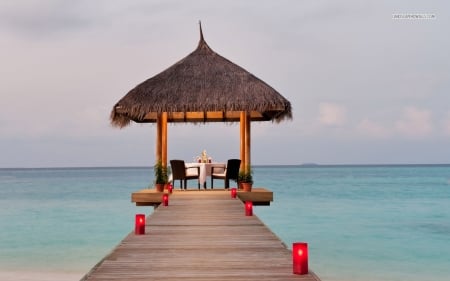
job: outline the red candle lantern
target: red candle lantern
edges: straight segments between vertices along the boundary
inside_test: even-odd
[[[293,273],[296,274],[302,275],[304,274],[308,274],[308,247],[307,243],[301,242],[296,242],[298,243],[293,243],[292,251],[293,261]]]
[[[170,182],[168,185],[168,190],[170,194],[172,194],[173,188],[172,184]]]
[[[237,189],[235,188],[231,188],[231,198],[236,198],[237,194]]]
[[[245,215],[248,216],[252,216],[253,214],[253,203],[250,201],[246,201],[245,204]]]
[[[143,214],[136,214],[135,219],[135,234],[138,235],[144,235],[145,233],[145,215]]]
[[[163,199],[163,204],[164,206],[168,206],[169,201],[169,197],[168,194],[163,194],[162,201]]]

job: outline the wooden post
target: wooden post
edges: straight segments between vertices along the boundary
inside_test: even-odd
[[[245,125],[245,171],[249,171],[251,163],[251,125],[250,127],[251,121],[250,112],[246,112]]]
[[[250,127],[251,121],[250,112],[247,112],[241,111],[240,116],[240,147],[241,167],[240,165],[241,170],[246,171],[250,168],[251,158],[251,125]]]
[[[245,148],[245,128],[246,120],[245,122],[246,117],[246,113],[243,111],[241,111],[240,114],[240,158],[241,160],[240,169],[243,170],[245,169],[245,155],[246,157]]]
[[[161,115],[161,160],[163,167],[167,167],[167,146],[168,148],[167,141],[167,136],[168,132],[167,125],[167,112],[163,112]]]
[[[156,127],[157,125],[156,142],[156,148],[155,163],[157,163],[160,161],[162,161],[162,119],[161,114],[158,113],[157,116],[157,122]]]

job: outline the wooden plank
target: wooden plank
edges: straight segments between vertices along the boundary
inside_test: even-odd
[[[245,202],[246,201],[250,201],[254,203],[254,205],[270,205],[270,202],[273,202],[273,192],[264,188],[257,188],[253,187],[251,192],[247,192],[239,190],[238,189],[237,195],[241,201]]]
[[[180,192],[172,193],[168,207],[160,206],[146,219],[146,235],[135,235],[131,233],[107,256],[81,280],[181,280],[231,280],[235,281],[246,280],[294,280],[317,281],[321,280],[312,272],[306,275],[292,275],[292,262],[291,251],[287,249],[280,239],[255,216],[245,216],[244,205],[239,199],[231,199],[228,192]]]
[[[162,202],[162,198],[163,194],[168,192],[159,192],[155,190],[157,189],[143,189],[138,191],[131,194],[131,201],[137,204],[144,204],[148,203],[153,204],[159,204]]]
[[[246,192],[239,190],[237,194],[240,200],[244,202],[247,201],[252,201],[256,205],[270,205],[270,202],[273,202],[273,192],[265,188],[254,187],[251,192]],[[142,189],[131,194],[131,201],[138,206],[150,206],[159,205],[162,201],[162,197],[163,193],[158,192],[154,189]],[[221,193],[225,196],[230,196],[230,191],[222,189],[204,190],[191,190],[183,191],[176,189],[172,192],[177,193],[181,192],[183,193],[202,194],[206,194],[210,193],[217,194]]]
[[[240,117],[241,111],[209,111],[205,112],[168,112],[167,121],[172,123],[173,122],[212,122],[238,122],[241,120]],[[158,114],[154,112],[150,112],[145,115],[144,120],[134,120],[137,122],[149,122],[153,123],[157,122],[158,118]],[[267,116],[263,116],[260,112],[256,111],[252,111],[248,113],[250,114],[251,121],[268,121]]]

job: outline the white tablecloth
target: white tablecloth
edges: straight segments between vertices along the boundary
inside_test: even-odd
[[[217,172],[221,172],[225,169],[226,165],[225,163],[216,163],[218,162],[212,163],[199,163],[193,162],[195,163],[185,163],[186,167],[200,167],[200,173],[199,180],[201,185],[205,186],[206,180],[208,176],[211,176],[211,168],[214,167],[221,167],[224,169],[214,169],[216,173]]]

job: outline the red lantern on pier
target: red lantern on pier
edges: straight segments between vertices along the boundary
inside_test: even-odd
[[[293,243],[292,251],[293,261],[293,273],[299,275],[308,274],[308,247],[307,243],[301,242],[296,242],[298,243]]]
[[[173,188],[172,184],[170,182],[168,185],[168,190],[170,194],[172,194]]]
[[[237,196],[237,190],[234,186],[234,188],[231,188],[231,198],[236,198]]]
[[[135,235],[144,235],[145,233],[145,214],[136,214],[135,219]]]
[[[163,204],[164,206],[168,206],[169,201],[169,197],[168,194],[163,194],[162,201],[163,199]]]
[[[245,215],[248,216],[252,216],[253,214],[253,203],[250,201],[246,201],[245,204]]]

